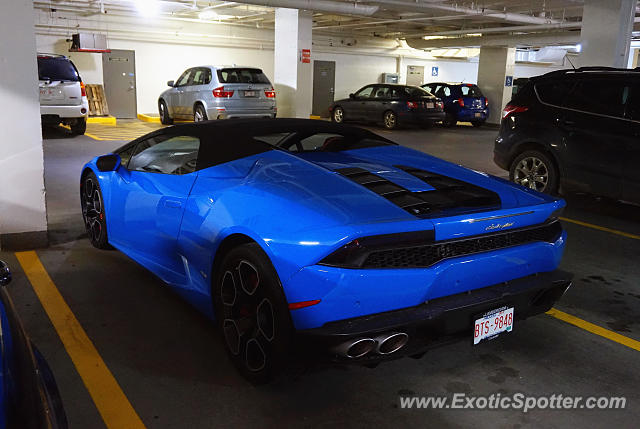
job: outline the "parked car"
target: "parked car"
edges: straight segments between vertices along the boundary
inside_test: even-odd
[[[176,119],[192,119],[196,122],[219,119],[236,118],[275,118],[277,112],[275,91],[272,85],[261,69],[252,67],[220,66],[201,66],[188,69],[175,81],[170,81],[166,84],[171,87],[160,95],[158,105],[160,117],[163,124],[171,124]]]
[[[530,78],[515,78],[513,81],[512,92],[512,96],[515,96],[520,90],[522,88],[528,83],[529,79]]]
[[[69,126],[73,134],[78,135],[84,134],[86,130],[86,124],[89,108],[84,84],[75,66],[71,60],[64,55],[38,53],[37,58],[39,81],[39,95],[42,124],[47,125],[57,125],[61,123]]]
[[[45,360],[28,338],[19,319],[5,286],[11,282],[11,273],[6,263],[0,260],[0,429],[22,428],[27,429],[67,429],[67,422],[59,393],[52,373]]]
[[[395,84],[371,84],[360,89],[354,94],[350,94],[349,98],[336,101],[328,108],[333,121],[339,123],[346,121],[373,122],[381,122],[388,129],[394,129],[400,124],[415,124],[429,127],[435,122],[441,121],[444,117],[442,101],[419,87]]]
[[[476,343],[511,329],[516,321],[548,310],[570,285],[570,275],[557,270],[567,237],[557,218],[565,201],[439,159],[396,144],[372,132],[342,124],[300,119],[256,119],[179,125],[155,131],[85,164],[80,177],[81,205],[91,243],[97,248],[115,247],[160,277],[191,304],[216,320],[229,355],[242,374],[254,382],[267,382],[297,349],[341,362],[371,363],[404,355],[415,355],[460,336]]]
[[[477,85],[465,83],[429,83],[421,86],[426,90],[443,100],[446,115],[442,122],[444,126],[449,127],[455,126],[458,121],[471,122],[473,126],[478,127],[483,126],[489,115],[488,99],[482,93],[480,89]]]
[[[511,180],[536,190],[555,194],[561,186],[614,198],[640,203],[640,143],[640,71],[597,67],[586,67],[575,70],[555,71],[533,79],[504,107],[500,130],[494,146],[494,160],[497,165],[509,171]]]

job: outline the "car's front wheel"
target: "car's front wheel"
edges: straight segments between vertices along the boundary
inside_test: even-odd
[[[235,365],[244,377],[255,384],[267,383],[283,368],[289,357],[293,330],[287,303],[277,274],[268,257],[256,243],[249,243],[234,248],[225,256],[215,277],[212,289],[217,324],[222,333],[227,351]]]
[[[536,150],[528,150],[517,156],[512,162],[510,168],[510,180],[521,185],[537,191],[552,194],[558,193],[559,175],[555,164],[551,158],[543,152]]]
[[[97,178],[93,172],[90,172],[83,177],[81,188],[81,203],[83,216],[87,233],[92,245],[97,248],[102,249],[110,249],[111,247],[108,242],[106,218],[101,190]]]
[[[160,119],[161,123],[165,125],[169,125],[173,124],[173,120],[169,115],[168,108],[166,103],[164,100],[160,100],[158,104],[158,107]]]
[[[340,123],[344,122],[344,111],[342,107],[338,106],[334,108],[334,109],[331,117],[333,122]]]

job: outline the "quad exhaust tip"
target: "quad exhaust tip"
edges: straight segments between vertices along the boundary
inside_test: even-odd
[[[387,355],[395,352],[399,350],[405,346],[408,341],[409,337],[406,333],[400,332],[394,332],[396,333],[387,334],[379,336],[375,338],[376,344],[376,353],[383,355]]]
[[[396,352],[407,344],[409,337],[406,333],[398,332],[381,334],[374,338],[363,338],[353,339],[340,344],[333,349],[338,355],[352,359],[360,358],[372,352],[382,355],[387,355]]]

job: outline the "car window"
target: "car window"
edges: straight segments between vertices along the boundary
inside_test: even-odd
[[[221,69],[217,71],[218,78],[221,83],[256,83],[269,84],[270,82],[261,69],[253,68],[228,68],[224,69]]]
[[[617,117],[623,117],[626,103],[629,96],[630,89],[630,85],[625,82],[616,80],[594,79],[586,79],[578,82],[566,100],[564,106],[570,108],[587,112]]]
[[[478,97],[482,97],[483,95],[479,88],[475,85],[467,84],[468,85],[464,85],[460,86],[460,89],[463,96]]]
[[[376,87],[374,92],[373,90],[373,98],[378,99],[385,99],[390,97],[390,88],[386,87]]]
[[[293,133],[287,132],[284,132],[280,133],[276,133],[260,136],[255,136],[253,137],[254,139],[268,144],[271,145],[277,146],[279,142],[280,142],[286,138],[286,137],[291,135]]]
[[[401,98],[402,97],[402,93],[398,88],[394,87],[391,87],[389,93],[390,91],[390,98],[396,100]]]
[[[128,170],[135,171],[179,175],[192,173],[197,170],[197,161],[200,144],[200,138],[192,136],[159,136],[142,141],[138,144],[128,164]]]
[[[188,83],[191,73],[193,69],[189,69],[184,72],[178,79],[175,85],[177,87],[182,86],[186,86]]]
[[[375,87],[373,86],[368,86],[361,89],[355,94],[356,98],[367,98],[371,97],[372,94]]]
[[[435,91],[435,85],[423,85],[422,88],[433,94]]]
[[[436,90],[433,94],[438,97],[448,97],[451,95],[451,91],[450,87],[446,86],[438,86]]]
[[[342,135],[331,133],[318,133],[300,140],[299,142],[301,147],[303,151],[310,151],[321,150],[326,147],[337,142],[340,139],[345,139]],[[289,149],[293,151],[293,147]]]
[[[121,165],[126,168],[128,165],[131,158],[131,157],[135,151],[137,145],[133,144],[132,145],[126,146],[122,149],[115,151],[120,157],[121,159]]]
[[[431,94],[423,89],[419,87],[405,86],[407,87],[403,87],[406,94],[411,97],[418,97],[431,96]]]
[[[81,80],[77,70],[73,64],[69,59],[60,57],[38,57],[37,60],[39,80],[66,81],[72,81],[76,82]]]
[[[562,106],[569,93],[574,86],[574,82],[564,80],[558,81],[542,82],[535,84],[534,88],[538,96],[543,103],[545,103],[557,106]]]
[[[202,85],[206,84],[206,81],[207,69],[201,68],[197,68],[199,69],[194,69],[194,71],[192,74],[191,81],[191,85]]]

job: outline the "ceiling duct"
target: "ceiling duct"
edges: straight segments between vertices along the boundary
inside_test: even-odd
[[[348,15],[369,16],[373,15],[379,10],[379,6],[365,5],[353,2],[344,2],[325,0],[240,0],[233,3],[238,3],[265,6],[279,8],[277,7],[296,9],[301,9],[319,12]]]

